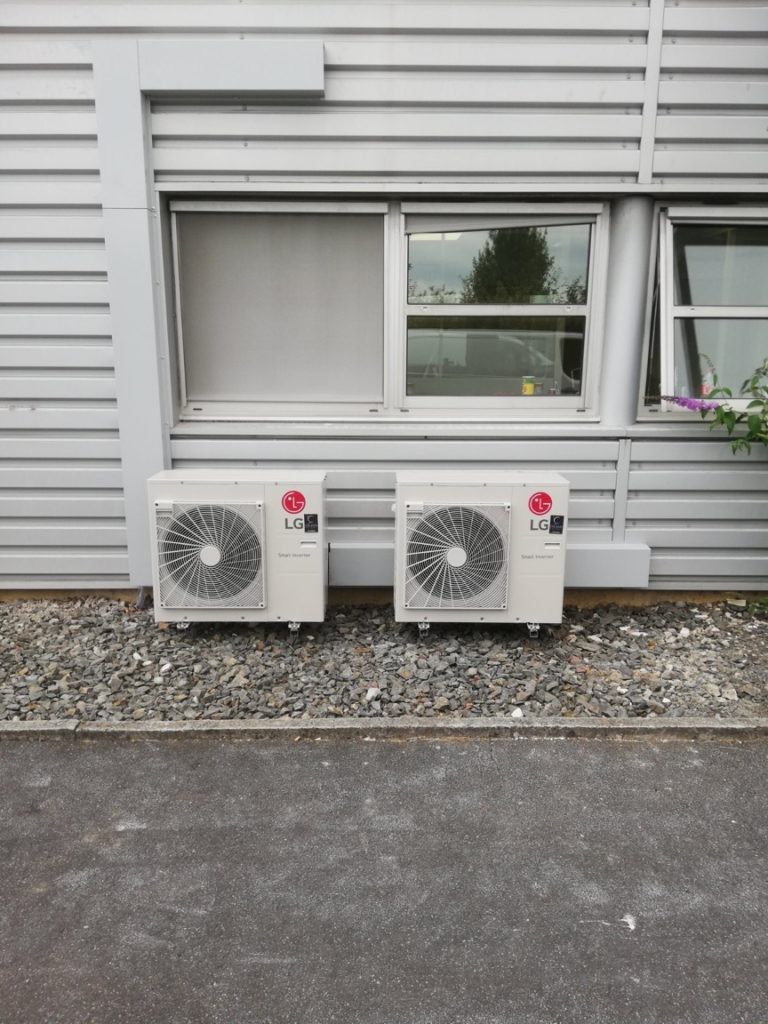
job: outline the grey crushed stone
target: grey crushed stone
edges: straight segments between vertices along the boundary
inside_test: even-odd
[[[568,609],[562,626],[544,627],[538,640],[529,638],[524,627],[434,626],[424,639],[412,625],[395,623],[390,607],[330,608],[325,624],[305,626],[294,642],[284,625],[198,624],[185,633],[154,621],[152,612],[98,597],[82,600],[14,602],[0,605],[0,720],[72,719],[90,721],[190,720],[194,719],[435,716],[598,717],[709,716],[719,718],[746,718],[768,714],[768,619],[752,610],[727,604],[666,603],[639,609],[609,605],[587,610]]]

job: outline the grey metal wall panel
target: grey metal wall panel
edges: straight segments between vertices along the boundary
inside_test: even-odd
[[[570,571],[569,585],[597,585],[583,546],[611,544],[619,442],[587,440],[480,442],[291,441],[184,437],[173,441],[174,465],[180,468],[206,466],[246,466],[305,467],[322,466],[328,469],[329,538],[337,553],[332,560],[332,577],[338,585],[382,585],[388,581],[386,554],[392,548],[394,473],[398,467],[437,469],[447,460],[467,468],[498,467],[557,470],[569,478],[572,488],[570,539],[581,550]],[[640,439],[631,442],[625,539],[632,572],[638,580],[647,569],[647,555],[642,555],[642,544],[651,548],[650,585],[697,589],[742,587],[756,590],[768,588],[768,459],[756,450],[751,457],[734,457],[726,440],[706,435],[702,440]],[[604,548],[604,565],[619,565]]]
[[[127,582],[127,559],[103,225],[100,207],[92,78],[84,45],[23,39],[9,43],[7,36],[0,47],[0,170],[5,178],[0,186],[0,588],[119,587]]]
[[[651,583],[658,586],[682,580],[686,586],[713,586],[764,589],[768,588],[768,458],[756,448],[750,456],[734,455],[725,439],[710,438],[697,441],[637,440],[632,443],[627,510],[626,540],[647,543],[651,549]]]
[[[616,441],[563,440],[555,441],[298,441],[183,438],[171,443],[174,468],[229,467],[234,471],[249,466],[284,468],[324,468],[327,472],[328,539],[331,545],[330,579],[336,585],[378,586],[391,584],[394,535],[395,472],[399,469],[419,469],[426,475],[449,464],[469,470],[503,468],[561,472],[571,483],[569,537],[579,544],[607,544],[611,542],[618,445]]]
[[[568,545],[565,580],[566,586],[615,588],[619,579],[627,587],[642,588],[647,586],[649,571],[649,549],[644,545],[591,544],[583,547],[577,543]],[[331,586],[392,586],[394,582],[394,543],[372,542],[353,542],[334,543],[329,553],[329,582]]]
[[[667,3],[664,20],[653,171],[655,182],[682,184],[704,178],[713,183],[737,179],[764,181],[768,168],[764,142],[768,128],[768,48],[764,45],[768,29],[768,7],[761,3],[712,4],[711,0],[686,0],[682,3]]]
[[[638,177],[650,9],[646,5],[578,3],[473,4],[464,1],[443,4],[339,3],[238,5],[239,10],[205,4],[181,11],[141,3],[111,15],[103,8],[89,11],[95,27],[144,27],[166,32],[192,26],[240,33],[244,39],[264,32],[322,37],[325,56],[325,95],[322,103],[291,104],[290,110],[256,102],[202,104],[154,103],[152,125],[156,178],[162,182],[205,180],[238,182],[271,179],[412,179],[457,177],[464,180],[632,182]],[[14,10],[14,27],[39,25],[43,16],[34,4],[31,11]]]
[[[593,30],[619,34],[642,30],[645,23],[644,3],[615,3],[611,0],[592,0],[543,6],[532,0],[518,4],[461,1],[443,3],[436,15],[433,3],[380,1],[351,3],[325,0],[286,4],[276,0],[245,5],[198,2],[181,5],[158,0],[132,0],[120,3],[58,1],[53,5],[44,2],[6,3],[2,23],[16,31],[67,30],[75,23],[82,32],[89,33],[107,30],[133,32],[144,30],[165,33],[182,30],[220,33],[255,32],[272,34],[301,32],[331,36],[336,32],[387,32],[397,35],[426,32],[467,34],[476,32],[481,25],[499,33],[588,33]]]
[[[326,66],[325,103],[292,107],[290,113],[259,104],[155,105],[152,126],[158,180],[258,180],[262,178],[408,178],[461,176],[465,180],[634,182],[652,180],[667,181],[701,178],[763,182],[767,164],[760,148],[768,67],[763,40],[768,21],[764,5],[713,5],[710,0],[672,5],[656,0],[640,5],[585,2],[565,4],[442,4],[438,20],[429,5],[371,4],[258,5],[243,15],[218,15],[218,30],[239,28],[244,35],[265,31],[323,35]],[[138,4],[128,20],[167,31],[184,23],[186,15]],[[203,4],[192,17],[196,26],[215,26],[218,14]],[[105,28],[110,17],[102,12],[94,19]],[[20,25],[38,16],[18,14]]]
[[[647,545],[640,543],[614,543],[602,545],[596,544],[584,545],[580,543],[581,539],[578,535],[575,541],[569,540],[566,560],[565,583],[567,587],[613,587],[646,588],[649,580],[650,550]]]
[[[649,53],[652,1],[635,4],[576,0],[558,3],[343,3],[171,4],[148,2],[6,3],[0,9],[0,478],[0,586],[116,586],[129,579],[107,287],[91,46],[94,38],[279,37],[323,39],[326,62],[324,99],[282,107],[255,103],[155,103],[151,121],[157,177],[182,183],[322,180],[343,186],[369,178],[445,182],[581,185],[636,189],[643,148],[650,142],[655,184],[708,184],[712,193],[742,186],[765,191],[768,64],[764,43],[766,4],[685,0],[665,4],[661,48]],[[175,465],[306,465],[330,467],[331,534],[340,554],[331,580],[358,584],[381,575],[391,544],[394,470],[400,466],[436,468],[447,459],[460,464],[558,469],[573,486],[572,537],[580,543],[605,544],[613,539],[618,440],[588,441],[574,424],[570,441],[475,442],[404,440],[387,442],[235,439],[179,436],[173,443]],[[734,460],[726,443],[636,439],[632,443],[625,540],[652,547],[651,586],[766,586],[768,491],[760,458]],[[645,75],[660,60],[658,94]]]

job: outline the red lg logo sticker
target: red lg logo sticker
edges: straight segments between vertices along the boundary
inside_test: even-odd
[[[533,494],[530,498],[528,504],[529,509],[535,516],[542,516],[548,514],[553,506],[553,502],[551,496],[546,492],[540,491]]]
[[[287,513],[294,515],[301,513],[305,509],[306,501],[304,496],[300,491],[292,490],[285,493],[282,498],[282,506]]]

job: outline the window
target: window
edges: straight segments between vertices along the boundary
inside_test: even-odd
[[[731,389],[735,398],[743,394],[742,385],[768,355],[768,217],[742,208],[700,210],[671,209],[662,217],[660,251],[660,287],[659,332],[661,395],[705,398],[716,382]]]
[[[409,414],[439,419],[561,413],[567,416],[588,407],[588,364],[597,365],[590,341],[596,256],[602,206],[590,203],[568,208],[475,204],[256,202],[177,201],[171,202],[181,419],[356,417],[379,413],[397,417]]]
[[[175,203],[173,211],[183,413],[283,412],[295,408],[321,413],[327,407],[364,411],[383,402],[384,207],[334,209],[224,204]]]
[[[416,214],[407,217],[406,401],[411,408],[429,408],[439,401],[442,406],[501,408],[584,407],[584,381],[591,261],[595,216],[581,215],[455,216]]]

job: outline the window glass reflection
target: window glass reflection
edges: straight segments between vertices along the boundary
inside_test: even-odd
[[[741,386],[762,363],[768,352],[768,319],[724,319],[681,318],[675,321],[675,394],[687,397],[706,397],[715,383],[730,388],[735,396],[742,394]]]
[[[699,225],[675,225],[674,236],[675,300],[678,305],[738,305],[751,306],[768,304],[768,225]]]
[[[535,303],[586,304],[590,225],[578,224],[541,227],[520,227],[409,235],[408,303],[428,304],[530,304]]]
[[[585,317],[416,317],[408,317],[407,390],[408,395],[439,396],[533,396],[576,395],[581,394]]]

